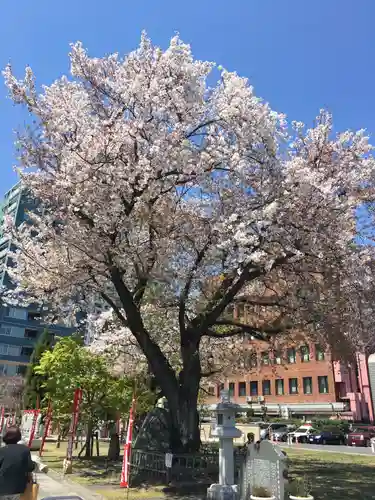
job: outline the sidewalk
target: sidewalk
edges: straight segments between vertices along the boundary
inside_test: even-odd
[[[39,490],[39,500],[51,496],[69,496],[81,498],[84,500],[101,500],[102,496],[97,494],[90,490],[78,484],[74,484],[68,480],[61,478],[56,474],[52,473],[46,474],[38,474]]]

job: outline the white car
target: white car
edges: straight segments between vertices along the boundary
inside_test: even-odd
[[[272,432],[272,439],[277,442],[285,441],[287,440],[287,436],[291,430],[286,426],[279,428],[276,430]]]
[[[311,434],[315,432],[315,429],[309,424],[305,425],[303,425],[298,428],[293,432],[289,433],[288,436],[292,438],[292,441],[297,442],[303,443],[307,442],[310,435]]]

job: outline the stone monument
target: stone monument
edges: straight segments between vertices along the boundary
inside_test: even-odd
[[[267,489],[273,496],[277,500],[284,500],[284,489],[287,473],[287,457],[280,447],[270,441],[264,440],[253,444],[249,445],[247,451],[246,459],[244,463],[241,475],[240,494],[241,500],[249,500],[252,491],[254,487],[262,487]]]
[[[216,414],[216,421],[214,429],[212,431],[212,436],[219,438],[219,483],[211,485],[207,492],[207,496],[209,500],[233,500],[238,498],[238,487],[234,483],[234,455],[233,440],[241,436],[242,432],[235,427],[235,414],[239,406],[230,402],[229,391],[226,390],[221,392],[221,401],[217,406],[215,410]]]

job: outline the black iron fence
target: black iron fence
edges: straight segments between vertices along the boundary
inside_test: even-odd
[[[212,449],[205,449],[197,454],[189,454],[173,455],[172,464],[171,468],[166,468],[165,454],[157,452],[134,449],[131,456],[131,469],[132,482],[154,481],[166,484],[173,482],[177,482],[181,483],[193,481],[206,482],[214,482],[218,480],[219,466],[219,455],[218,450]],[[239,451],[235,450],[235,479],[238,478],[239,472],[244,459],[244,454]]]

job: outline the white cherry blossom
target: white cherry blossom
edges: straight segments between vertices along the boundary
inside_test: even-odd
[[[369,201],[374,173],[373,149],[364,130],[335,133],[330,114],[321,110],[312,129],[294,121],[289,127],[284,114],[273,111],[267,103],[257,97],[246,79],[210,63],[194,60],[189,46],[175,36],[166,51],[154,46],[144,34],[138,49],[122,58],[118,54],[91,59],[80,42],[71,46],[71,77],[63,77],[38,93],[30,67],[23,81],[16,78],[9,66],[3,73],[13,101],[25,105],[37,123],[18,138],[20,176],[33,197],[40,199],[43,209],[22,226],[13,233],[19,249],[15,256],[16,266],[8,270],[18,286],[16,292],[22,291],[65,311],[97,294],[112,308],[107,333],[96,334],[96,348],[125,347],[128,355],[152,371],[170,404],[172,449],[193,449],[198,443],[196,404],[201,376],[216,373],[227,365],[245,367],[243,355],[256,337],[271,342],[299,332],[328,343],[337,355],[346,355],[367,342],[373,323],[372,247],[358,247],[361,227],[357,225],[356,214],[363,201]],[[247,301],[247,324],[225,312],[238,299]],[[207,83],[217,75],[218,81],[213,88]]]

